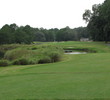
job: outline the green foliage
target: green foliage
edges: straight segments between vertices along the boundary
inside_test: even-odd
[[[104,3],[100,4],[96,4],[92,6],[92,11],[88,10],[87,9],[83,15],[83,19],[87,21],[88,23],[87,27],[91,36],[94,41],[103,41],[107,42],[110,41],[110,33],[109,35],[110,31],[110,2],[109,0],[105,0]]]
[[[6,59],[12,62],[13,62],[13,64],[23,65],[24,63],[24,65],[27,64],[32,64],[43,63],[47,63],[56,62],[61,60],[63,54],[63,50],[60,48],[56,46],[46,45],[36,46],[30,45],[26,45],[28,46],[24,46],[22,47],[21,45],[21,47],[6,51],[5,56],[4,54],[4,59]]]
[[[46,40],[45,36],[43,32],[37,31],[39,32],[36,32],[34,39],[36,41],[42,41],[42,42],[46,41]]]
[[[19,27],[15,24],[7,25],[7,24],[3,26],[0,31],[0,44],[7,44],[18,43],[22,44],[21,43],[29,44],[33,42],[33,31],[31,27],[27,25],[24,27]]]
[[[10,50],[20,47],[20,45],[16,44],[13,44],[9,45],[0,45],[0,59],[4,58],[4,54],[9,50]]]
[[[37,59],[33,58],[27,58],[23,57],[25,58],[19,58],[15,60],[12,61],[12,64],[15,65],[29,65],[38,64],[38,59],[36,58]]]
[[[13,39],[14,33],[12,32],[12,28],[8,25],[7,24],[3,26],[0,31],[0,44],[6,44],[9,43],[7,44],[13,43],[14,40]]]
[[[28,57],[32,52],[28,50],[24,49],[19,48],[21,49],[16,49],[10,50],[5,53],[4,58],[8,60],[13,60],[23,57]]]
[[[29,50],[25,48],[20,48],[16,49],[10,50],[5,53],[4,58],[13,62],[13,64],[23,65],[24,63],[24,65],[27,64],[25,65],[30,64],[37,64],[37,52],[32,50]]]
[[[17,59],[13,61],[13,65],[26,65],[30,64],[28,60],[29,59],[23,58],[19,58],[21,59]]]
[[[51,52],[49,55],[51,59],[52,62],[56,62],[61,60],[61,54],[58,52]]]
[[[19,43],[22,44],[22,43],[27,44],[31,44],[29,43],[33,42],[33,34],[31,30],[31,27],[29,26],[24,26],[26,27],[21,27],[16,30],[15,33],[15,43]]]
[[[4,57],[4,51],[0,51],[0,59]]]
[[[27,59],[29,63],[29,65],[36,64],[38,64],[38,59],[36,58],[31,58],[33,57]]]
[[[39,64],[50,63],[52,62],[50,57],[46,56],[45,56],[41,58],[40,58],[38,62]]]
[[[73,29],[69,28],[68,26],[64,28],[60,29],[55,28],[53,29],[48,29],[48,30],[43,28],[37,29],[39,28],[33,28],[28,25],[24,26],[20,26],[19,28],[16,24],[13,24],[9,25],[7,24],[3,26],[0,30],[0,44],[10,44],[14,43],[23,44],[30,44],[34,42],[35,41],[47,42],[50,41],[77,41],[81,39],[79,38],[85,38],[83,37],[89,38],[88,32],[85,30],[88,30],[84,27],[80,27]]]
[[[9,61],[7,60],[0,60],[0,67],[4,67],[10,65]]]
[[[97,51],[97,53],[93,53],[74,55],[65,55],[63,61],[58,63],[41,64],[25,66],[15,66],[5,67],[0,68],[0,99],[3,100],[8,100],[27,99],[25,100],[32,99],[51,100],[59,99],[72,100],[105,100],[110,98],[110,47],[106,45],[102,42],[74,42],[71,41],[67,42],[55,42],[47,43],[49,44],[60,47],[85,48],[93,49]],[[42,45],[44,46],[40,46],[37,50],[39,49],[39,54],[41,49],[42,49],[44,53],[44,48],[51,48],[51,52],[53,47],[47,46]],[[29,48],[31,49],[33,46]],[[53,48],[57,48],[55,50],[58,48],[56,47]],[[33,51],[37,51],[35,50],[33,50]]]
[[[59,47],[53,46],[43,46],[39,49],[38,50],[39,53],[37,54],[41,54],[38,56],[40,57],[39,60],[40,63],[48,62],[48,63],[52,62],[56,62],[61,60],[63,53],[63,49]]]

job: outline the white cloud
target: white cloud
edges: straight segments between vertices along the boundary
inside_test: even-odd
[[[28,24],[33,27],[37,27],[52,28],[56,28],[54,27],[61,28],[66,26],[70,26],[72,28],[80,26],[84,26],[85,24],[85,23],[82,19],[82,14],[84,13],[85,9],[91,9],[91,6],[94,4],[101,3],[105,0],[0,0],[0,26],[1,28],[4,24],[8,24],[15,23],[20,26],[20,25],[24,25]]]

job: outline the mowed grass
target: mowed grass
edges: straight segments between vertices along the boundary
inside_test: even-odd
[[[64,100],[62,99],[70,100],[68,99],[75,100],[110,100],[110,51],[109,47],[108,47],[103,43],[85,43],[86,48],[90,45],[94,48],[96,47],[97,50],[104,51],[100,53],[93,53],[74,55],[66,55],[64,56],[64,60],[60,62],[47,64],[31,65],[23,66],[19,66],[1,67],[0,70],[0,100],[57,100],[59,99]],[[73,46],[77,44],[82,45],[82,41],[80,44],[76,42],[73,42],[73,45],[72,44],[72,42],[68,42],[68,46]],[[56,44],[61,46],[61,45],[65,46],[66,42],[62,43]],[[105,51],[106,53],[103,52]]]
[[[68,42],[53,42],[47,43],[51,45],[55,45],[65,48],[69,48],[67,47],[71,48],[76,49],[74,48],[79,49],[86,49],[86,48],[91,50],[96,51],[99,53],[100,53],[104,52],[103,53],[107,52],[105,53],[110,52],[110,48],[107,46],[108,45],[103,42],[76,42],[70,41]]]

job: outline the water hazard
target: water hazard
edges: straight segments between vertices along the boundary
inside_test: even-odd
[[[64,54],[87,54],[87,52],[67,52]]]
[[[87,52],[81,51],[68,50],[64,50],[65,54],[87,54]]]

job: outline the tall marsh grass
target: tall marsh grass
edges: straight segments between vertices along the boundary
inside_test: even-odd
[[[7,51],[4,56],[4,59],[9,60],[11,62],[13,63],[11,64],[18,65],[23,65],[36,64],[51,63],[56,62],[61,60],[63,53],[63,49],[59,47],[55,46],[47,45],[49,46],[44,45],[46,46],[33,47],[17,48],[10,50]]]

